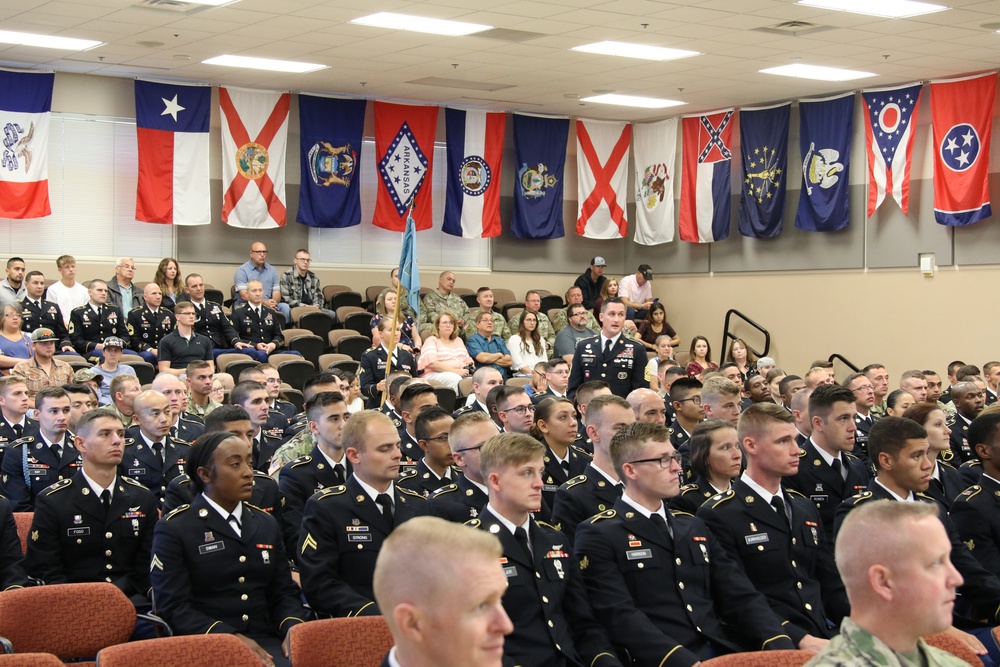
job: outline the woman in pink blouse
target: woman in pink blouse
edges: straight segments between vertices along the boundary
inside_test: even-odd
[[[434,320],[431,335],[424,340],[417,367],[421,372],[421,377],[441,383],[458,393],[458,387],[461,379],[470,375],[470,369],[474,363],[467,350],[464,341],[458,337],[455,315],[448,311],[443,311]]]

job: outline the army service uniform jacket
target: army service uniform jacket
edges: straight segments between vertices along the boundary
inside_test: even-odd
[[[604,355],[600,335],[582,340],[577,343],[571,365],[571,371],[568,383],[568,394],[572,397],[582,383],[593,380],[602,380],[608,383],[613,394],[625,398],[633,389],[649,387],[648,383],[645,379],[645,367],[647,363],[647,355],[644,346],[619,334],[618,340],[612,347],[609,355]]]
[[[89,303],[71,310],[68,332],[72,343],[77,352],[85,357],[95,350],[97,344],[101,344],[108,337],[115,336],[121,338],[127,349],[130,343],[124,315],[116,308],[107,304],[100,306],[97,313]]]
[[[38,421],[25,417],[23,426],[19,435],[15,430],[4,418],[0,417],[0,464],[10,444],[22,437],[30,435],[37,435],[39,431]]]
[[[559,487],[570,479],[584,473],[592,460],[592,456],[584,450],[571,444],[567,451],[568,470],[562,466],[561,462],[557,460],[550,447],[546,443],[546,450],[543,458],[544,468],[542,472],[543,484],[542,495],[548,507],[553,507],[556,493]]]
[[[453,467],[446,470],[446,476],[439,478],[427,465],[422,458],[417,464],[401,471],[396,483],[402,487],[428,498],[437,490],[451,483],[459,475],[459,471]]]
[[[560,486],[555,494],[552,509],[552,520],[571,541],[575,539],[576,530],[581,523],[599,513],[610,509],[621,496],[622,489],[621,484],[614,484],[590,463],[584,473],[572,478]]]
[[[366,409],[378,409],[381,393],[377,388],[378,383],[384,380],[388,356],[385,346],[379,345],[368,349],[363,354],[360,361],[359,379],[362,397],[364,397]],[[416,365],[413,355],[409,352],[398,347],[394,349],[392,371],[400,370],[405,371],[411,375],[416,375]]]
[[[31,300],[26,298],[21,301],[22,332],[30,333],[39,328],[44,327],[52,329],[58,338],[57,350],[61,350],[63,347],[72,345],[63,315],[59,306],[54,302],[42,300],[37,304]]]
[[[26,436],[15,441],[8,449],[0,466],[1,476],[4,492],[14,512],[33,511],[35,499],[47,487],[57,482],[73,477],[82,465],[82,460],[72,442],[71,436],[68,432],[64,435],[61,447],[61,455],[58,460],[40,434]]]
[[[343,485],[353,469],[345,454],[341,462],[344,467],[343,471],[336,471],[316,445],[311,453],[295,460],[283,467],[278,478],[278,486],[282,511],[282,526],[285,543],[298,545],[302,514],[306,503],[312,495],[325,489]],[[298,549],[291,554],[297,562]]]
[[[253,489],[249,504],[270,514],[281,524],[283,523],[281,501],[279,494],[277,482],[267,475],[258,471],[254,471]],[[182,505],[191,504],[195,496],[194,486],[187,474],[180,474],[168,483],[161,512],[164,516]]]
[[[157,350],[161,339],[175,329],[176,323],[173,313],[161,307],[155,313],[147,306],[133,309],[128,313],[126,325],[133,350],[141,352],[151,350]]]
[[[232,316],[233,325],[241,341],[255,346],[260,343],[275,343],[279,348],[284,340],[281,331],[279,315],[276,311],[261,305],[259,314],[247,304],[234,310]]]
[[[962,541],[979,563],[989,572],[1000,573],[1000,482],[984,474],[979,480],[979,484],[971,486],[961,493],[951,507],[950,517]]]
[[[434,515],[453,522],[464,523],[470,519],[478,517],[488,501],[488,494],[462,474],[457,474],[454,483],[448,484],[436,490],[430,497],[430,503]]]
[[[165,451],[163,456],[156,453],[139,432],[137,426],[129,430],[131,437],[126,438],[121,462],[119,466],[119,474],[136,481],[152,492],[156,500],[157,509],[161,507],[165,498],[167,486],[172,479],[184,473],[185,462],[189,455],[190,445],[169,436],[165,438]]]

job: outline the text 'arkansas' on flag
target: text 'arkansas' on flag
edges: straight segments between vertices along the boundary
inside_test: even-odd
[[[503,148],[506,120],[506,113],[446,108],[447,175],[446,202],[442,231],[450,235],[473,239],[500,236],[501,226],[499,205]]]
[[[634,242],[641,245],[654,245],[672,242],[674,237],[674,183],[678,118],[652,123],[634,124],[634,154],[636,197],[636,220]]]
[[[311,227],[332,228],[343,228],[361,224],[360,181],[359,172],[367,101],[363,99],[337,99],[300,94],[298,98],[300,126],[300,159],[301,167],[299,200],[296,221]]]
[[[680,202],[679,231],[682,240],[695,243],[706,243],[727,239],[730,231],[732,141],[733,127],[736,121],[735,111],[731,109],[709,114],[682,118],[682,188]]]
[[[834,98],[799,102],[800,124],[799,130],[803,174],[798,208],[795,220],[795,227],[808,231],[827,232],[841,230],[849,224],[849,187],[850,153],[854,111],[854,93]]]
[[[203,225],[211,223],[211,207],[209,167],[209,130],[211,110],[211,87],[135,80],[135,93],[138,157],[138,178],[136,204],[136,220],[143,222],[182,225]]]
[[[740,136],[743,173],[739,219],[739,230],[743,236],[755,238],[772,238],[781,232],[785,203],[787,179],[787,156],[789,123],[791,104],[776,107],[740,110]]]
[[[379,178],[373,224],[386,230],[404,232],[408,213],[411,208],[417,232],[430,229],[433,221],[432,200],[433,163],[438,112],[438,107],[403,105],[374,101],[374,116],[376,151],[376,162]]]
[[[18,219],[43,217],[51,214],[48,187],[48,174],[47,169],[50,114],[54,76],[52,72],[19,72],[0,70],[0,90],[5,91],[0,102],[0,130],[3,136],[3,151],[0,163],[0,216]]]
[[[577,152],[578,203],[577,234],[588,238],[603,239],[624,238],[627,234],[627,218],[625,206],[627,201],[628,156],[632,133],[630,124],[618,121],[581,120],[576,120]]]
[[[950,226],[968,225],[991,216],[988,177],[994,97],[996,92],[997,73],[949,81],[930,82],[930,101],[932,114],[934,161],[934,198],[935,218],[938,223]]]
[[[908,215],[912,158],[917,121],[921,84],[898,88],[869,90],[862,93],[865,104],[866,118],[865,126],[868,174],[868,193],[867,216],[871,217],[889,194],[894,199],[904,214]]]
[[[512,235],[518,238],[531,239],[548,239],[561,238],[565,235],[563,217],[564,174],[569,126],[569,118],[540,117],[524,114],[513,114],[513,139],[515,147],[515,164],[514,211],[511,228]]]

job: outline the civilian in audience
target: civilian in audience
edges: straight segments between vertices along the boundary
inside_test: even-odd
[[[135,271],[135,261],[129,257],[124,257],[117,260],[114,276],[107,282],[108,292],[108,304],[116,308],[126,315],[136,308],[141,308],[143,304],[143,298],[138,289],[133,283]]]
[[[569,307],[578,304],[583,306],[583,295],[580,287],[574,285],[568,289],[565,295],[566,307],[557,310],[551,320],[558,339],[558,335],[562,329],[568,326]],[[590,310],[584,305],[584,310],[586,313],[585,328],[591,329],[596,332],[600,329],[600,325]]]
[[[135,371],[130,365],[121,363],[124,345],[120,338],[110,337],[104,340],[104,360],[93,368],[101,379],[99,398],[100,405],[104,406],[111,403],[111,384],[115,377],[124,374],[136,377]]]
[[[62,255],[56,259],[57,268],[61,276],[60,280],[49,286],[46,292],[46,299],[57,304],[64,318],[64,324],[68,327],[70,320],[70,314],[74,308],[86,305],[89,299],[88,288],[76,281],[76,262],[74,257],[70,255]]]
[[[267,263],[268,251],[266,245],[261,242],[256,242],[251,245],[250,254],[250,259],[238,268],[234,275],[234,284],[236,292],[236,297],[233,307],[234,311],[250,302],[248,288],[250,281],[255,280],[261,283],[262,288],[260,301],[268,308],[281,313],[284,317],[286,322],[290,321],[290,309],[287,303],[281,303],[280,279],[274,267]]]
[[[391,286],[382,290],[379,294],[375,301],[375,311],[377,315],[382,315],[391,314],[391,311],[386,311],[384,305],[384,295],[390,291],[395,293],[399,288],[400,309],[401,313],[405,313],[409,318],[415,318],[416,314],[409,305],[408,294],[408,288],[399,285],[398,272],[398,267],[393,267],[390,272],[390,278]]]
[[[305,307],[309,310],[322,312],[330,316],[336,323],[337,317],[335,312],[326,308],[326,302],[318,276],[310,270],[311,260],[310,253],[305,249],[299,249],[294,252],[293,266],[282,274],[279,283],[282,301],[289,308]]]
[[[164,307],[172,309],[174,305],[186,295],[184,284],[182,279],[178,261],[173,258],[164,258],[160,262],[154,275],[153,281],[160,289],[162,297],[162,303]]]
[[[495,320],[492,312],[482,311],[475,315],[476,333],[467,336],[466,346],[469,356],[474,360],[476,369],[487,367],[492,368],[506,378],[510,371],[513,362],[509,349],[501,336],[495,333]]]
[[[568,305],[564,312],[568,313],[566,317],[568,324],[556,333],[553,355],[564,358],[570,361],[574,353],[577,343],[581,340],[595,336],[600,332],[600,327],[592,329],[585,324],[594,317],[581,303]]]
[[[771,357],[762,357],[756,361],[756,368],[758,373],[765,376],[776,366],[775,360]]]
[[[612,278],[607,278],[603,283],[598,297],[593,308],[594,315],[600,323],[602,321],[600,315],[602,302],[609,299],[619,298],[619,284],[617,280]],[[626,314],[627,316],[627,307]]]
[[[23,259],[19,257],[11,257],[6,264],[6,277],[0,283],[0,306],[11,305],[18,305],[26,294],[26,289],[23,281],[25,273],[25,263]]]
[[[67,363],[53,358],[56,348],[57,338],[53,330],[45,328],[40,328],[31,333],[32,346],[34,353],[31,358],[17,363],[11,371],[11,375],[24,378],[29,394],[29,400],[33,403],[35,394],[44,387],[58,387],[73,381],[74,369]]]
[[[3,306],[3,318],[0,327],[0,369],[11,369],[23,360],[30,359],[33,354],[33,349],[31,335],[23,331],[21,327],[22,319],[22,308],[17,304],[10,303]],[[52,341],[59,341],[53,329],[45,328],[52,333]]]
[[[666,319],[665,309],[661,303],[657,302],[651,305],[645,317],[637,326],[638,341],[642,343],[648,351],[657,351],[657,340],[664,335],[668,336],[672,346],[678,345],[680,341],[679,336]]]
[[[635,273],[623,277],[619,284],[619,296],[625,304],[628,310],[627,315],[629,319],[646,317],[647,313],[654,303],[652,295],[652,284],[653,272],[649,264],[641,264]]]
[[[431,335],[424,341],[417,367],[421,372],[421,377],[438,382],[458,393],[458,387],[462,378],[470,376],[474,367],[473,359],[469,354],[464,342],[458,335],[459,325],[455,315],[448,311],[444,311],[437,315],[434,321]]]
[[[521,331],[521,320],[533,314],[536,321],[536,327],[539,334],[545,342],[547,349],[551,349],[555,342],[555,331],[551,322],[545,314],[540,312],[541,296],[537,291],[529,290],[526,294],[524,301],[524,309],[512,317],[507,324],[510,331]]]
[[[493,334],[505,340],[510,337],[510,333],[506,321],[501,313],[493,309],[495,301],[493,292],[488,286],[478,288],[476,298],[479,305],[469,311],[470,319],[465,326],[465,333],[467,338],[477,332],[478,315],[484,311],[491,314],[493,321]]]
[[[599,312],[598,299],[603,296],[602,289],[607,279],[603,275],[606,268],[606,262],[603,257],[597,256],[591,259],[589,268],[580,275],[574,282],[574,286],[580,288],[582,295],[582,302],[586,308],[593,310],[596,316]]]
[[[710,345],[706,337],[700,335],[693,337],[689,352],[689,362],[686,369],[687,376],[702,380],[702,373],[708,370],[716,370],[719,368],[718,364],[712,362]]]
[[[549,346],[539,330],[537,314],[525,312],[517,324],[517,333],[511,336],[506,343],[512,358],[512,370],[516,376],[530,376],[532,368],[541,361],[546,361],[549,356]]]
[[[740,383],[744,382],[750,377],[759,373],[756,363],[757,361],[747,345],[742,339],[736,338],[732,342],[729,348],[725,361],[736,364],[740,374]]]

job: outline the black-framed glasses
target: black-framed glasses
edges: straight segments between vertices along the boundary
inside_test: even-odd
[[[447,433],[445,433],[434,437],[424,438],[422,439],[427,442],[441,441],[443,442],[448,440],[449,436]]]
[[[697,405],[702,405],[702,400],[701,396],[694,396],[689,398],[681,399],[674,402],[682,403],[687,401],[691,401]]]
[[[535,413],[535,405],[526,405],[524,406],[518,406],[512,407],[506,410],[500,410],[497,412],[512,412],[520,416],[522,416],[528,412]]]
[[[661,457],[630,461],[629,464],[650,463],[658,463],[660,467],[665,469],[670,468],[671,463],[675,462],[680,466],[683,458],[681,452],[675,452],[672,454]]]
[[[482,449],[483,445],[479,445],[477,446],[463,448],[455,450],[453,453],[461,453],[469,451],[476,451]]]

